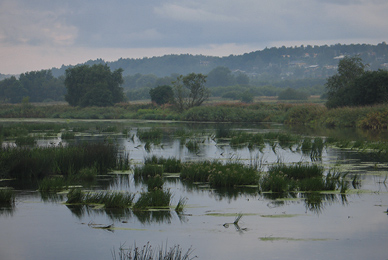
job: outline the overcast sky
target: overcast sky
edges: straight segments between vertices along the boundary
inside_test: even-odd
[[[121,58],[138,58],[185,53],[218,56],[227,56],[231,54],[242,54],[270,47],[312,45],[361,43],[376,44],[388,39],[388,0],[219,0],[112,0],[108,1],[98,0],[0,0],[0,73],[13,74],[72,64],[82,63],[90,59],[102,58],[107,61],[113,61]]]

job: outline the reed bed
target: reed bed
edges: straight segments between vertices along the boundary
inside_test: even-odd
[[[150,191],[141,193],[140,196],[133,206],[134,211],[135,210],[139,210],[149,208],[167,207],[170,206],[170,202],[172,195],[170,190],[155,189],[157,190],[155,190]]]
[[[341,174],[338,170],[332,169],[324,176],[324,168],[315,164],[308,164],[298,163],[290,165],[281,164],[275,165],[269,168],[267,173],[262,175],[260,181],[260,187],[261,191],[270,191],[280,193],[298,191],[304,192],[333,190],[340,189],[341,193],[345,193],[349,186],[347,181],[345,180],[346,174]]]
[[[73,145],[69,146],[45,147],[35,147],[31,148],[27,147],[3,147],[1,150],[0,162],[2,175],[12,178],[23,179],[42,179],[45,177],[53,175],[61,175],[66,176],[79,173],[81,169],[89,167],[95,167],[99,174],[105,174],[111,169],[117,168],[117,147],[108,143],[88,143],[90,144]]]
[[[188,180],[192,182],[208,182],[213,187],[231,187],[243,185],[257,185],[259,178],[259,173],[255,168],[247,166],[243,164],[234,162],[230,162],[223,164],[217,161],[209,162],[211,161],[203,161],[205,162],[188,163],[183,166],[181,171],[180,178],[184,180]]]

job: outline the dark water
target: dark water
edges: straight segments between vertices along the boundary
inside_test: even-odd
[[[387,173],[387,164],[356,152],[329,148],[323,150],[321,162],[327,168],[336,165],[345,171],[360,173],[363,185],[360,190],[350,190],[345,197],[338,194],[323,195],[319,204],[309,204],[305,194],[295,194],[287,199],[271,198],[269,194],[259,194],[256,189],[215,190],[203,185],[188,185],[175,178],[168,178],[164,187],[171,190],[173,197],[171,205],[175,206],[181,197],[188,198],[183,217],[172,210],[135,213],[129,210],[113,211],[83,207],[72,207],[64,205],[66,195],[43,196],[33,189],[17,190],[15,207],[0,209],[0,259],[112,259],[112,252],[117,252],[119,247],[143,246],[149,242],[154,247],[179,244],[184,250],[194,248],[192,255],[202,259],[388,259],[387,249],[388,237],[388,216],[385,212],[388,207],[388,189],[383,182]],[[161,126],[168,132],[175,128],[185,127],[199,131],[197,138],[204,140],[197,152],[189,152],[179,139],[166,135],[161,144],[152,144],[148,151],[144,148],[144,144],[135,137],[133,141],[128,137],[120,135],[111,138],[118,142],[122,151],[129,154],[133,164],[141,164],[146,156],[177,157],[184,161],[210,159],[226,160],[236,159],[248,163],[259,160],[265,169],[267,165],[277,161],[290,162],[311,161],[309,156],[293,149],[267,145],[261,150],[244,148],[234,149],[225,143],[217,143],[211,138],[207,138],[205,133],[214,132],[216,125],[183,125],[167,123]],[[137,192],[147,188],[133,181],[131,176],[113,174],[109,176],[102,176],[92,189],[126,190],[132,192]],[[284,130],[280,125],[267,125],[243,126],[232,126],[241,131],[263,132]],[[93,141],[107,136],[94,134],[77,139]],[[238,213],[244,214],[237,226],[231,224],[225,228],[224,223],[233,223]],[[111,230],[93,228],[92,224],[113,225]],[[59,139],[40,140],[39,145],[49,145]],[[137,127],[153,127],[149,125],[130,125],[132,133],[136,133]],[[12,182],[2,181],[0,186],[13,186]],[[321,133],[314,133],[310,131],[303,134],[326,136]]]

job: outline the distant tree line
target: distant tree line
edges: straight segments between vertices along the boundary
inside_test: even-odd
[[[123,68],[123,77],[139,74],[144,75],[152,74],[159,78],[172,75],[172,74],[185,75],[193,72],[205,75],[209,75],[210,71],[218,67],[226,67],[233,71],[243,71],[252,78],[255,77],[259,80],[278,80],[279,78],[295,80],[295,79],[314,78],[319,78],[324,79],[334,74],[338,63],[338,59],[334,59],[343,55],[352,56],[359,54],[365,63],[369,64],[371,70],[379,70],[384,64],[388,63],[388,45],[384,42],[375,45],[365,44],[346,44],[324,45],[320,46],[305,45],[285,47],[286,46],[269,48],[239,55],[232,55],[224,57],[220,57],[184,54],[180,55],[167,55],[159,57],[144,58],[140,59],[121,58],[117,61],[107,62],[101,59],[87,61],[84,65],[107,64],[113,70]],[[58,69],[53,69],[53,75],[58,77],[65,74],[65,70],[70,66],[63,66]],[[207,81],[211,85],[211,78]]]
[[[24,97],[28,97],[30,102],[62,101],[63,101],[64,95],[66,91],[64,84],[64,77],[57,78],[53,76],[50,70],[43,70],[39,71],[34,71],[28,72],[21,74],[18,79],[14,76],[0,81],[0,102],[7,103],[21,103]]]

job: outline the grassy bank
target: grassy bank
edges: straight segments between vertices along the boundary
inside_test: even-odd
[[[277,122],[292,125],[301,125],[335,127],[352,127],[372,129],[388,129],[388,105],[380,105],[364,107],[348,107],[332,109],[327,109],[323,104],[290,104],[278,103],[274,104],[258,103],[247,104],[243,103],[223,102],[216,103],[195,107],[181,113],[178,112],[170,106],[158,107],[150,103],[136,104],[124,103],[116,105],[112,107],[91,107],[83,108],[64,105],[39,106],[27,105],[0,105],[0,118],[54,118],[77,119],[133,119],[156,120],[173,120],[211,122]]]

